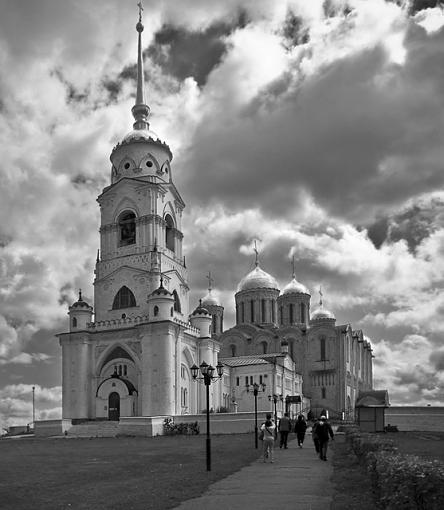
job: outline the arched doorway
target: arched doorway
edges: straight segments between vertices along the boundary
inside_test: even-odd
[[[112,421],[118,421],[120,417],[120,396],[117,392],[113,392],[109,394],[108,403],[108,419]]]

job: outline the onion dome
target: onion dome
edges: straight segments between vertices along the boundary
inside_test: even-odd
[[[291,294],[305,294],[310,295],[310,293],[308,289],[301,283],[297,281],[295,275],[293,275],[293,278],[290,283],[285,286],[282,292],[282,295]]]
[[[321,288],[319,290],[320,297],[319,306],[316,310],[315,309],[311,315],[311,321],[328,320],[336,320],[334,314],[323,306],[323,302],[322,297],[323,296]]]
[[[198,315],[206,315],[211,316],[210,312],[205,308],[202,305],[202,301],[200,298],[199,302],[199,306],[192,312],[191,317]]]
[[[318,308],[311,314],[311,320],[324,320],[322,319],[336,320],[336,319],[333,313],[322,306]]]
[[[257,289],[274,289],[278,290],[279,288],[278,284],[275,278],[263,270],[256,263],[256,267],[242,279],[238,286],[238,292],[243,291]]]
[[[209,289],[209,291],[206,296],[202,299],[202,305],[205,306],[221,306],[221,305],[218,299],[212,293],[211,289]]]
[[[91,308],[89,304],[85,301],[82,298],[81,290],[79,290],[79,296],[78,301],[72,304],[71,308],[83,308],[87,309]]]

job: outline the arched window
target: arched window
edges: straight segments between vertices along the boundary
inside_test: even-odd
[[[266,303],[265,299],[262,299],[261,302],[261,308],[262,322],[265,323],[266,321]]]
[[[174,310],[179,313],[181,313],[181,306],[178,294],[176,290],[173,291],[174,303]]]
[[[236,345],[232,344],[230,346],[231,356],[234,357],[236,356]]]
[[[217,329],[216,316],[214,315],[213,314],[212,321],[212,330],[215,335],[217,331]]]
[[[171,317],[175,316],[174,315],[174,307],[171,307],[170,314]]]
[[[245,303],[243,302],[241,302],[241,323],[244,323],[245,321]]]
[[[168,213],[165,217],[165,224],[166,222],[165,231],[165,242],[166,248],[174,252],[175,251],[174,228],[174,222],[172,218]]]
[[[294,322],[294,304],[290,304],[289,307],[289,320],[290,324],[293,324]]]
[[[128,287],[124,286],[118,291],[115,297],[113,303],[112,309],[119,309],[131,307],[136,307],[136,301],[134,295]]]
[[[122,246],[133,244],[136,242],[136,225],[135,223],[136,217],[133,211],[124,211],[120,216],[118,222],[120,236],[119,237],[119,245]]]
[[[279,310],[280,314],[280,323],[282,326],[284,321],[283,318],[283,306],[280,306]]]
[[[324,338],[320,338],[320,359],[322,360],[326,360],[326,339]]]
[[[255,313],[254,300],[251,300],[250,303],[251,319],[251,323],[254,323],[255,321]]]
[[[306,304],[302,303],[300,305],[300,321],[301,323],[305,323],[306,321],[305,305]]]
[[[153,312],[154,316],[158,316],[159,312],[159,308],[156,304],[156,306],[154,306]]]
[[[72,320],[72,327],[75,328],[77,327],[77,318],[74,317]]]
[[[270,302],[271,306],[272,318],[272,323],[275,323],[275,305],[272,299]]]
[[[268,346],[268,345],[266,341],[262,341],[264,342],[261,342],[262,352],[263,354],[267,354]]]

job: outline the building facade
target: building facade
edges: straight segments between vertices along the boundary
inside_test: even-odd
[[[336,326],[334,316],[322,307],[310,314],[310,293],[294,279],[280,292],[277,281],[260,268],[256,259],[256,268],[241,281],[236,296],[236,325],[225,332],[223,323],[224,309],[212,293],[211,280],[208,294],[194,310],[189,309],[189,283],[182,247],[182,217],[185,204],[174,184],[171,149],[149,128],[149,108],[145,100],[141,41],[143,27],[141,17],[136,27],[138,34],[138,76],[133,129],[112,149],[110,182],[97,199],[101,211],[100,244],[95,267],[93,308],[80,296],[69,308],[69,331],[58,335],[62,351],[63,419],[104,419],[117,420],[123,416],[164,416],[200,413],[205,407],[205,387],[193,382],[190,369],[204,361],[214,367],[220,360],[224,365],[224,376],[209,387],[212,410],[249,411],[253,409],[253,383],[259,384],[258,401],[260,410],[274,409],[281,414],[286,405],[295,412],[311,409],[325,408],[335,412],[352,410],[358,389],[372,389],[371,348],[360,331],[354,332],[350,326]]]

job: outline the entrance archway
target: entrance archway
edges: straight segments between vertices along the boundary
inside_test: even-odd
[[[108,403],[108,419],[112,421],[118,421],[120,417],[120,396],[117,392],[113,392],[109,394]]]

